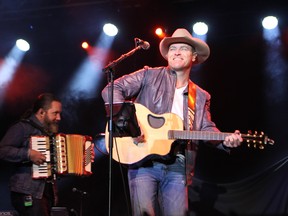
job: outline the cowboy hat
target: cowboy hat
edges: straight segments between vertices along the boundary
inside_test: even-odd
[[[209,57],[210,53],[210,50],[208,45],[203,41],[197,38],[192,37],[192,36],[187,30],[183,28],[180,28],[175,30],[171,37],[167,37],[163,38],[159,45],[160,52],[163,57],[167,60],[167,55],[169,48],[170,45],[174,43],[185,43],[190,45],[195,48],[197,55],[196,61],[193,63],[196,64],[202,63]]]

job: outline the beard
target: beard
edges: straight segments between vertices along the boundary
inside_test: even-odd
[[[59,129],[59,124],[56,122],[52,122],[54,123],[49,124],[49,128],[48,129],[51,133],[55,134],[58,133]]]
[[[54,134],[58,133],[59,129],[59,123],[54,121],[51,121],[51,120],[47,118],[47,115],[44,120],[44,125],[45,127],[49,132]]]

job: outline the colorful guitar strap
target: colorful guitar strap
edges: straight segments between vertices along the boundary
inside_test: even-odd
[[[188,185],[192,184],[192,176],[194,171],[195,163],[196,152],[195,145],[190,141],[188,141],[187,144],[186,151],[185,149],[186,165],[186,184]],[[188,90],[188,118],[189,130],[192,130],[193,128],[193,124],[195,115],[196,99],[196,85],[190,80],[189,79]]]
[[[192,130],[193,126],[194,118],[195,114],[196,98],[196,85],[190,80],[189,79],[188,92],[188,116],[189,130]]]

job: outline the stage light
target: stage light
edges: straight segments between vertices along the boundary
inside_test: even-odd
[[[79,98],[86,99],[94,97],[98,87],[100,86],[96,83],[100,83],[99,80],[105,77],[105,76],[102,70],[104,62],[107,62],[107,57],[111,48],[111,46],[115,38],[107,35],[102,31],[97,41],[93,46],[84,41],[82,44],[82,48],[88,46],[86,49],[88,55],[79,66],[76,70],[74,75],[63,92],[63,99],[64,103],[68,103]]]
[[[264,28],[270,30],[268,29],[273,29],[277,27],[278,25],[278,19],[276,17],[272,16],[269,16],[265,17],[262,21],[262,25]]]
[[[192,35],[193,37],[198,38],[206,42],[207,40],[208,26],[203,22],[197,22],[193,24],[192,29]],[[196,72],[200,70],[201,70],[202,65],[201,64],[194,67],[194,71]]]
[[[6,56],[2,63],[1,61],[0,68],[0,75],[1,73],[0,80],[0,105],[1,107],[3,101],[2,100],[6,92],[8,86],[12,80],[16,72],[18,67],[27,51],[29,50],[30,46],[25,40],[21,39],[18,39],[15,44],[8,54]]]
[[[266,41],[270,43],[275,43],[275,41],[279,38],[280,34],[280,30],[278,24],[278,19],[276,17],[272,16],[267,16],[262,20],[263,32],[263,36]]]
[[[203,35],[207,34],[208,30],[208,26],[204,23],[202,22],[198,22],[194,24],[193,27],[193,32],[198,35]]]
[[[162,28],[158,27],[160,28],[156,28],[155,33],[159,38],[164,38],[166,35]]]
[[[280,107],[287,98],[287,81],[286,77],[287,69],[287,62],[283,53],[283,49],[284,45],[281,39],[281,32],[279,27],[277,18],[272,16],[264,18],[262,22],[263,30],[263,36],[265,43],[265,49],[264,68],[264,84],[265,88],[263,92],[265,93],[265,102],[269,108],[273,103],[273,107]],[[266,110],[266,116],[268,124],[275,121],[275,112],[270,110]]]
[[[19,49],[22,51],[26,52],[27,51],[30,49],[30,46],[28,42],[22,39],[18,39],[16,42],[16,45],[18,48]]]
[[[81,45],[83,49],[88,49],[89,48],[89,44],[86,42],[82,42],[82,45]]]
[[[114,25],[110,23],[107,24],[106,23],[103,27],[103,30],[105,34],[109,36],[113,36],[117,35],[118,31],[118,28]]]

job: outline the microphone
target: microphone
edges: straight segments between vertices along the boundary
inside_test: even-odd
[[[77,192],[81,194],[82,195],[87,195],[87,192],[80,190],[78,190],[78,189],[74,187],[72,190],[73,192]]]
[[[142,40],[138,38],[134,38],[136,45],[141,47],[142,49],[147,50],[151,47],[150,46],[149,42]]]

